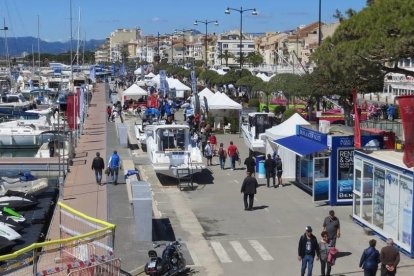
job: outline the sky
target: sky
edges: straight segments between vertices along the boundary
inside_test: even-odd
[[[44,41],[67,41],[71,37],[70,24],[72,20],[72,35],[73,39],[78,39],[78,25],[80,26],[79,39],[103,39],[109,36],[112,31],[119,28],[140,28],[144,35],[171,33],[176,29],[196,29],[204,33],[206,24],[193,25],[194,20],[207,21],[218,20],[220,25],[208,24],[208,33],[219,33],[240,28],[240,12],[233,11],[228,16],[224,12],[227,7],[238,9],[247,9],[256,8],[258,15],[253,17],[250,11],[243,12],[243,32],[261,33],[291,30],[301,25],[305,25],[318,21],[319,0],[192,0],[160,0],[156,1],[130,0],[0,0],[0,27],[4,28],[3,21],[9,29],[7,33],[7,37],[39,36]],[[367,0],[321,0],[322,6],[322,22],[329,23],[335,21],[333,15],[338,8],[343,14],[350,8],[359,11],[365,7]],[[4,36],[3,30],[0,35]]]

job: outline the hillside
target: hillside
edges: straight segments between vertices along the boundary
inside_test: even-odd
[[[38,43],[37,38],[33,37],[11,37],[7,38],[9,54],[12,57],[22,56],[23,52],[32,53],[32,47],[34,52],[37,53],[37,47]],[[70,41],[64,42],[49,42],[40,40],[40,52],[43,53],[57,54],[66,52],[70,51]],[[99,46],[104,43],[105,40],[90,40],[86,41],[85,47],[85,51],[93,51]],[[0,37],[0,56],[5,56],[5,48],[4,37]],[[74,52],[76,49],[77,41],[73,40],[72,45]],[[83,49],[81,46],[81,50]]]

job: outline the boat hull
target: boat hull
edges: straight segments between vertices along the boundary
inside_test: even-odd
[[[171,166],[168,164],[153,164],[153,168],[156,173],[173,178],[183,177],[187,177],[194,174],[201,172],[205,167],[205,165],[201,163],[197,163],[189,166],[181,166],[175,167]]]

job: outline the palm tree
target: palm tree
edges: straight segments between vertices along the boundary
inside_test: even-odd
[[[234,58],[234,55],[233,54],[228,52],[228,50],[225,50],[224,53],[219,54],[218,58],[219,57],[221,59],[223,59],[224,57],[226,64],[227,68],[228,66],[228,61],[230,58]]]

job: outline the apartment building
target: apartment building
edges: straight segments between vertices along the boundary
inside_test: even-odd
[[[109,37],[110,57],[110,61],[113,62],[118,61],[122,61],[121,50],[123,46],[124,45],[132,42],[137,41],[141,38],[141,29],[137,28],[134,28],[130,29],[118,29],[112,32],[111,33]],[[128,46],[128,50],[130,49]]]

